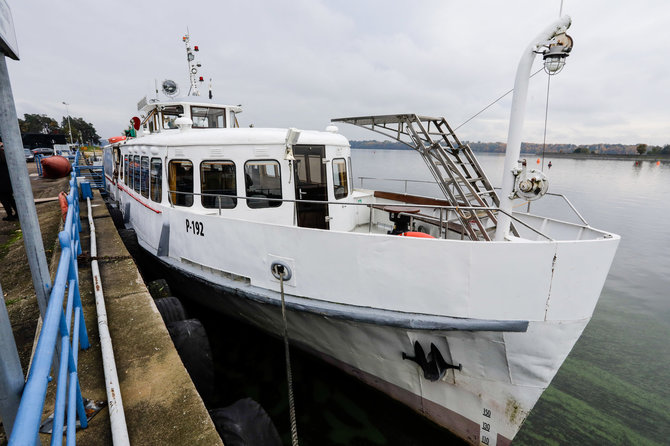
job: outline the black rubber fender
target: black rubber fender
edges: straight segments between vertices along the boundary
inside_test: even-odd
[[[108,206],[108,210],[114,224],[117,229],[125,228],[124,227],[123,215],[120,209],[116,207]]]
[[[172,296],[172,294],[169,285],[165,279],[158,279],[147,283],[147,288],[152,297],[155,299]]]
[[[245,398],[239,400],[227,407],[210,410],[210,415],[223,442],[227,446],[281,446],[282,444],[277,430],[269,416],[259,403],[250,398]]]
[[[153,300],[165,324],[179,321],[186,320],[187,316],[183,306],[179,300],[179,299],[173,296],[166,297],[163,297]]]
[[[167,323],[166,326],[176,349],[198,392],[206,404],[214,395],[214,368],[211,349],[205,329],[199,320],[195,319],[188,319]]]

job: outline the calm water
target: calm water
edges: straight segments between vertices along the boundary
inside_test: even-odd
[[[552,160],[552,168],[546,171],[550,181],[550,192],[565,194],[591,225],[621,235],[622,239],[593,318],[549,388],[538,403],[515,440],[515,445],[538,445],[668,444],[670,433],[670,234],[668,227],[670,220],[670,163],[641,162],[612,160],[581,160],[560,158]],[[353,150],[354,176],[431,180],[430,175],[418,154],[408,151],[377,151]],[[494,185],[500,185],[504,158],[496,155],[478,155],[479,159]],[[546,197],[534,204],[532,210],[550,216],[569,215],[567,208],[557,199]],[[365,180],[364,186],[403,189],[403,183]],[[426,193],[435,188],[429,185],[408,186],[408,192]],[[530,155],[528,165],[535,165],[536,156]]]
[[[645,162],[636,167],[632,161],[552,159],[553,167],[548,171],[551,192],[565,193],[592,226],[620,234],[622,241],[592,321],[515,439],[514,445],[640,445],[667,444],[670,437],[670,283],[670,236],[665,228],[670,220],[670,163],[657,165]],[[300,445],[463,445],[460,440],[396,402],[343,373],[293,348],[292,357]],[[248,395],[260,402],[272,417],[286,445],[290,444],[289,418],[282,342],[246,325],[214,315],[210,311],[190,305],[184,298],[190,314],[203,320],[212,344],[218,385],[215,406],[224,406]],[[431,180],[430,175],[418,154],[408,151],[379,151],[353,150],[354,176]],[[499,185],[503,162],[501,156],[479,155],[480,160],[494,185]],[[533,205],[533,210],[551,215],[566,215],[569,210],[557,200],[546,197]],[[402,191],[405,184],[391,181],[374,182],[366,180],[363,186]],[[414,185],[407,188],[410,193],[437,193],[433,185]],[[156,278],[146,268],[143,272],[147,281]]]

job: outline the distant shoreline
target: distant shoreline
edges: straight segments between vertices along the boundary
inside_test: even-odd
[[[545,153],[544,156],[545,160],[552,158],[588,159],[609,160],[621,160],[644,161],[649,161],[670,160],[670,155],[666,154],[646,154],[642,155],[636,154],[596,154],[570,153],[553,152],[549,153]],[[523,156],[538,157],[542,158],[542,154],[534,153],[522,153]],[[477,153],[488,153],[486,152],[474,152]],[[502,152],[500,155],[504,155]]]
[[[521,143],[521,152],[528,157],[541,156],[544,149],[544,157],[583,159],[616,160],[637,160],[641,161],[650,160],[654,161],[661,160],[670,160],[670,144],[663,147],[658,146],[611,144],[576,145],[572,144],[549,144],[545,145],[533,143]],[[368,140],[362,141],[350,140],[352,149],[376,150],[414,150],[408,145],[400,142]],[[476,153],[504,155],[506,146],[503,142],[488,143],[463,141]],[[645,146],[648,151],[643,155],[638,154],[637,149],[640,146]]]
[[[646,154],[642,155],[636,154],[601,154],[593,153],[587,154],[583,153],[545,152],[544,157],[546,161],[550,158],[588,159],[609,160],[621,160],[644,161],[670,161],[670,154]],[[413,150],[408,147],[352,147],[352,149],[358,150],[409,151]],[[494,152],[480,151],[472,150],[477,155],[482,154],[504,156],[505,152]],[[521,157],[532,158],[536,157],[540,158],[544,155],[540,153],[532,153],[521,153]]]

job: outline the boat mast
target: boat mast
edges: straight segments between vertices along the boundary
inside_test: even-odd
[[[500,198],[500,213],[494,239],[496,241],[504,241],[509,234],[515,193],[514,189],[516,177],[519,172],[518,167],[520,155],[521,139],[521,133],[523,125],[528,87],[531,68],[535,57],[541,48],[547,46],[557,36],[564,33],[571,24],[571,19],[568,15],[564,15],[549,26],[533,40],[523,53],[517,69],[511,111],[502,184]]]
[[[189,68],[190,85],[189,92],[188,96],[200,96],[200,93],[198,89],[198,82],[203,82],[203,76],[197,77],[198,69],[201,65],[201,64],[195,61],[195,57],[194,52],[198,52],[200,50],[196,44],[192,49],[190,43],[190,36],[187,31],[187,34],[183,38],[186,48],[187,56],[187,60]]]

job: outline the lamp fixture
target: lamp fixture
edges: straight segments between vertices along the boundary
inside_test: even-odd
[[[573,39],[565,33],[562,33],[554,37],[546,47],[545,51],[539,53],[543,54],[544,64],[544,69],[547,74],[552,75],[559,73],[565,65],[565,61],[573,47]]]

